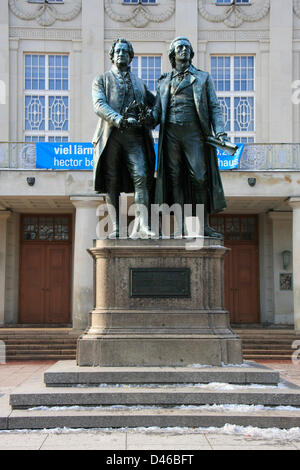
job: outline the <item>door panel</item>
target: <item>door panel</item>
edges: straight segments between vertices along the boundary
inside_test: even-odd
[[[20,271],[19,322],[38,324],[69,323],[71,319],[71,254],[72,250],[71,233],[71,216],[67,214],[24,214],[21,219],[20,232],[21,248]]]
[[[211,223],[214,228],[224,236],[224,245],[231,249],[230,253],[225,256],[224,269],[224,283],[225,305],[226,309],[230,312],[230,321],[233,323],[255,323],[259,322],[259,278],[258,245],[258,220],[257,215],[221,214],[211,216]]]
[[[259,320],[259,302],[258,279],[258,248],[254,245],[243,245],[233,244],[226,242],[226,246],[232,250],[225,259],[225,305],[230,313],[230,319],[232,323],[257,323]]]
[[[45,298],[43,289],[45,284],[44,272],[45,258],[45,253],[44,246],[35,244],[31,245],[22,245],[21,250],[20,288],[20,316],[19,321],[22,323],[44,323],[44,311],[45,307],[44,302]]]
[[[70,320],[70,245],[65,245],[61,246],[55,245],[47,245],[47,275],[46,300],[45,323],[68,323]]]

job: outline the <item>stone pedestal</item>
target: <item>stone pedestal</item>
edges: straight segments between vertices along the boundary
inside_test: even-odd
[[[227,249],[220,245],[220,241],[206,238],[201,249],[188,249],[188,240],[100,240],[90,251],[95,261],[96,307],[90,314],[90,325],[85,334],[78,339],[77,364],[83,366],[184,366],[195,364],[217,365],[242,363],[241,341],[231,330],[229,322],[229,314],[224,308],[224,274],[223,263]]]

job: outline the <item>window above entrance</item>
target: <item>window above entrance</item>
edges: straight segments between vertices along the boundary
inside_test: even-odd
[[[218,232],[223,234],[225,241],[232,241],[255,242],[257,239],[257,216],[241,215],[233,215],[229,214],[231,215],[212,216],[210,220],[211,226]]]
[[[61,215],[27,215],[23,217],[22,237],[23,241],[49,241],[53,242],[62,241],[70,241],[70,217]]]

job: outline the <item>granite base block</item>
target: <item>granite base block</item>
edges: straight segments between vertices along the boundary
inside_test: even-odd
[[[239,339],[221,339],[210,337],[205,338],[185,337],[176,338],[165,337],[157,338],[153,337],[143,338],[120,338],[104,336],[101,338],[84,337],[78,340],[77,357],[77,362],[79,366],[109,366],[113,367],[140,366],[169,366],[173,367],[194,365],[195,364],[219,366],[223,364],[241,364],[241,344]]]
[[[192,250],[188,249],[186,240],[98,240],[95,247],[89,250],[95,261],[95,308],[90,314],[90,327],[78,340],[77,355],[77,365],[82,366],[105,366],[109,367],[144,366],[184,366],[195,364],[219,366],[223,364],[242,364],[242,343],[230,328],[229,314],[224,305],[224,257],[229,250],[222,245],[221,241],[205,237],[202,249]]]

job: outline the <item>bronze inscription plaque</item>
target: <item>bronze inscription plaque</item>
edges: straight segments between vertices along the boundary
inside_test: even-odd
[[[190,297],[190,268],[130,268],[130,293],[131,297],[167,297],[171,298],[186,297]]]

